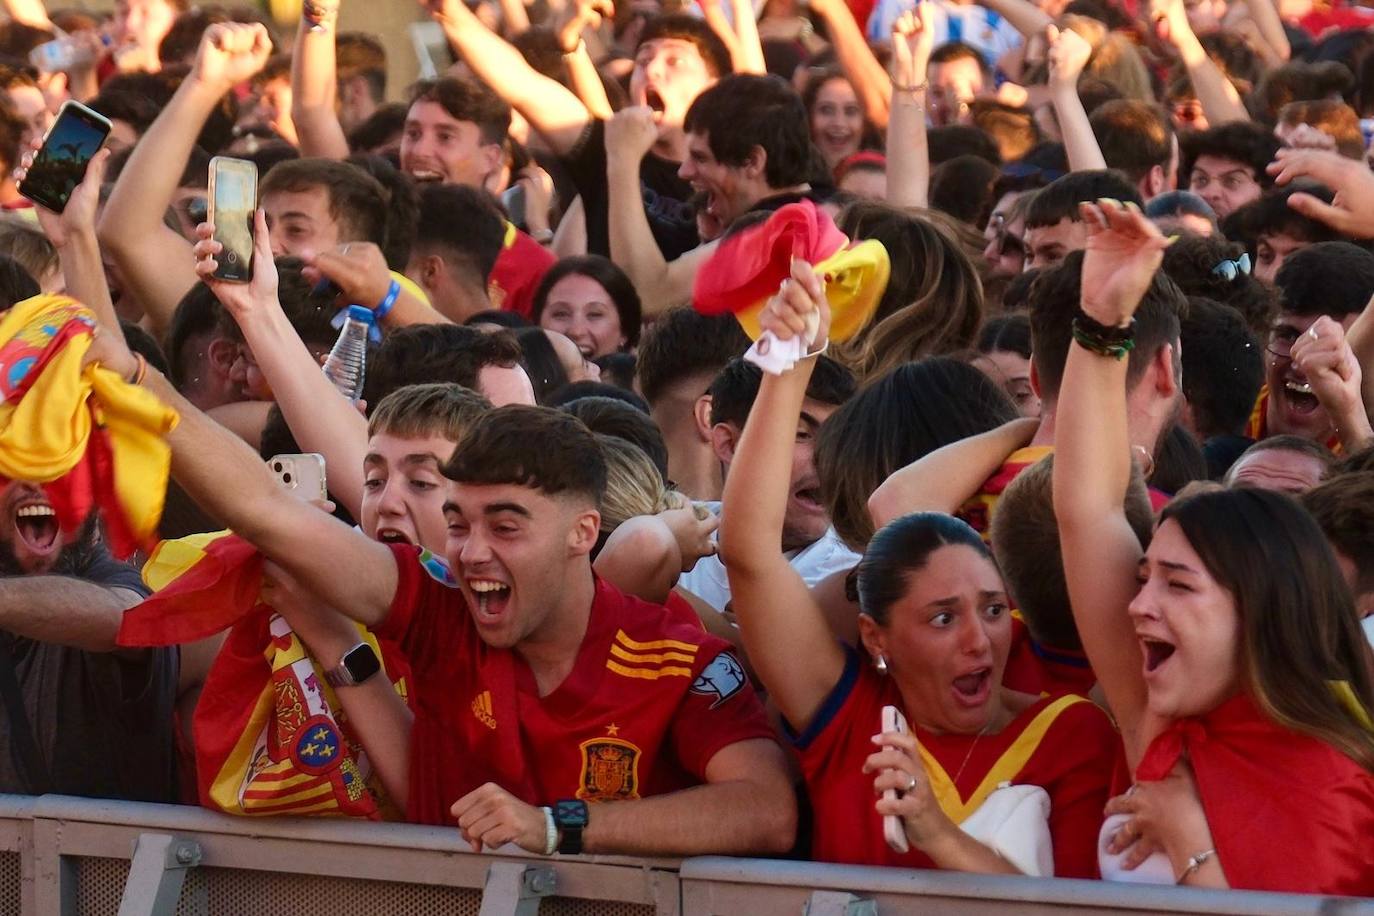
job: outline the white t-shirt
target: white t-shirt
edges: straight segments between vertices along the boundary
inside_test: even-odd
[[[1374,646],[1374,615],[1363,618],[1362,623],[1363,629],[1367,639],[1373,648]]]
[[[789,562],[810,587],[838,571],[851,569],[862,557],[845,546],[831,526],[817,541],[804,548],[786,554]],[[717,556],[701,558],[692,570],[679,578],[677,586],[691,592],[719,611],[723,611],[730,600],[731,595],[726,569]],[[714,512],[719,515],[720,503],[705,503]]]
[[[981,53],[991,68],[1004,53],[1022,45],[1022,36],[1000,15],[977,5],[952,3],[947,0],[932,0],[932,10],[934,17],[933,30],[935,47],[950,41],[957,40],[969,45]],[[878,0],[867,24],[868,38],[877,43],[890,41],[893,24],[903,12],[914,9],[916,0]]]

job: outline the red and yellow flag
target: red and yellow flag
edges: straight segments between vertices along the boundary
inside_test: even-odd
[[[81,366],[97,326],[93,313],[73,299],[45,294],[17,303],[0,320],[0,477],[43,485],[64,532],[76,531],[94,508],[101,511],[112,552],[122,557],[151,544],[162,511],[170,465],[170,451],[164,437],[177,424],[177,414],[146,390],[129,384],[115,373],[95,365]]]
[[[144,568],[144,580],[157,593],[124,615],[118,640],[121,645],[169,645],[203,638],[229,627],[229,633],[209,672],[193,720],[198,792],[203,806],[230,814],[348,816],[376,819],[396,815],[358,742],[348,730],[346,715],[319,667],[282,617],[261,601],[263,558],[251,545],[226,531],[161,543]],[[399,695],[408,698],[409,668],[398,647],[360,628],[360,639],[371,644]]]
[[[767,302],[790,275],[793,258],[810,263],[823,281],[832,312],[830,340],[839,343],[853,336],[868,323],[886,289],[890,274],[890,259],[884,246],[874,239],[852,245],[826,213],[809,200],[782,206],[765,222],[743,230],[725,239],[698,273],[693,290],[693,307],[706,315],[733,313],[752,340],[760,337],[759,316]]]

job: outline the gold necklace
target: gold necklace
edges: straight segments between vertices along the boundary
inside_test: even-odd
[[[957,793],[958,791],[958,783],[978,743],[993,723],[991,719],[976,736],[969,749],[966,753],[965,757],[952,781]]]

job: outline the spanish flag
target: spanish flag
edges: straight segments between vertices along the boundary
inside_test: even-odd
[[[126,382],[115,373],[95,365],[81,366],[96,329],[95,314],[67,296],[42,295],[17,303],[0,320],[0,477],[43,485],[64,532],[76,531],[94,508],[101,511],[111,549],[120,558],[151,544],[163,507],[170,465],[170,451],[164,437],[178,422],[177,414],[150,393]]]
[[[379,818],[396,816],[321,669],[283,619],[261,600],[263,558],[251,545],[226,531],[161,543],[144,568],[144,580],[156,594],[124,615],[118,640],[121,645],[169,645],[203,638],[229,627],[229,633],[212,666],[192,719],[200,803],[214,811],[250,816],[279,814]],[[398,648],[361,628],[359,639],[372,645],[399,695],[408,698],[409,668]]]
[[[727,237],[697,274],[692,302],[697,311],[709,315],[733,313],[751,338],[757,340],[761,332],[757,320],[768,300],[790,275],[792,259],[800,259],[812,264],[824,283],[832,314],[830,340],[837,343],[852,337],[868,323],[886,289],[891,272],[887,250],[876,239],[853,244],[813,202],[806,200],[781,207],[768,220]]]

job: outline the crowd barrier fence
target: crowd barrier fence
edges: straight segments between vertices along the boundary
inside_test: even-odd
[[[452,829],[320,819],[230,817],[195,808],[50,796],[36,798],[0,795],[0,916],[764,916],[881,916],[894,913],[1011,916],[1172,913],[1260,916],[1374,916],[1374,900],[1123,885],[1091,881],[1045,880],[720,857],[675,860],[596,856],[541,858],[510,848],[475,855]]]

